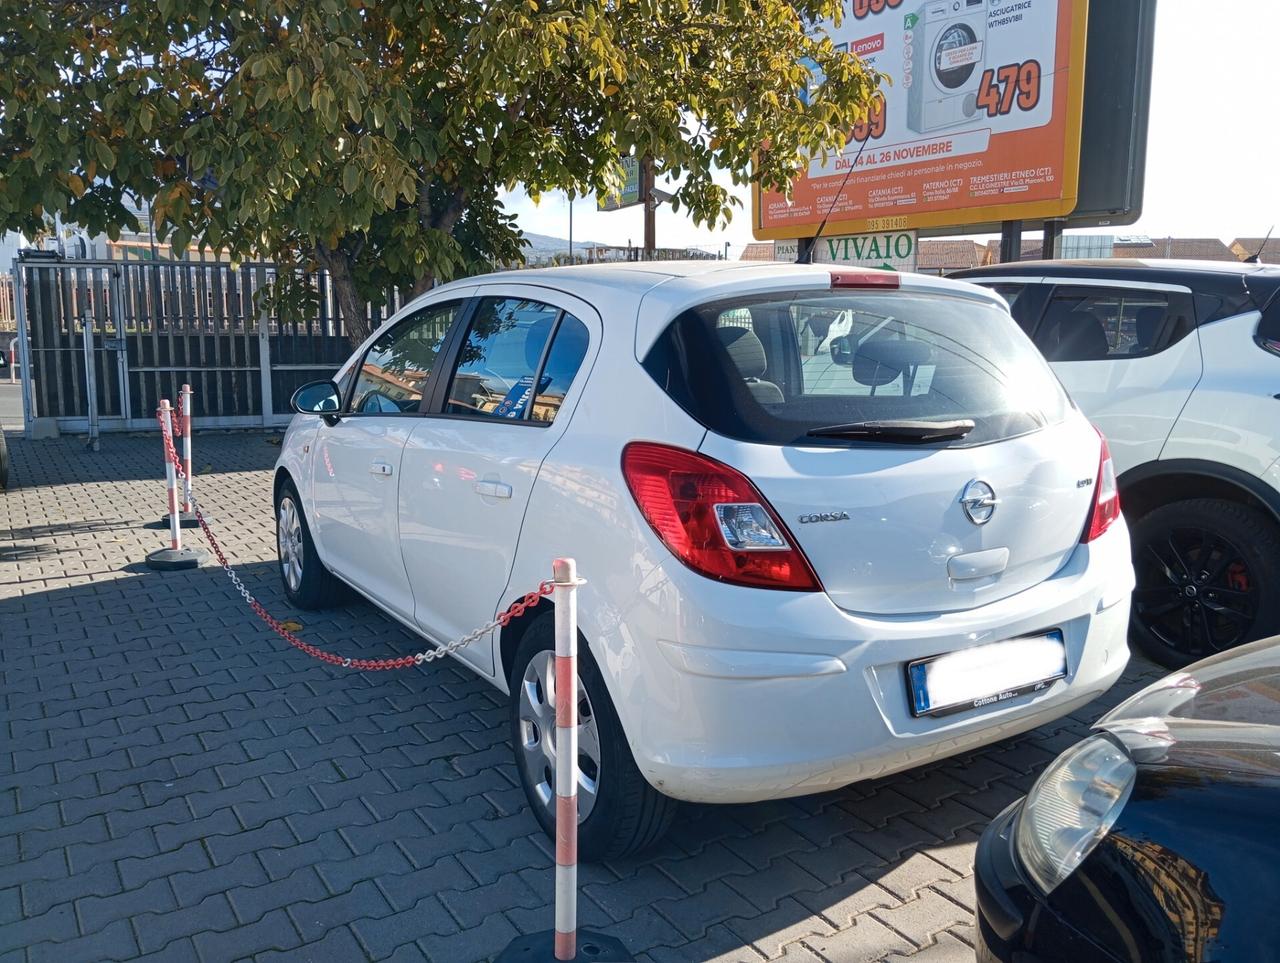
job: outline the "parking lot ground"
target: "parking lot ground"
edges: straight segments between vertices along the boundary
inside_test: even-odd
[[[72,437],[31,443],[10,432],[14,486],[0,501],[0,963],[121,959],[466,961],[489,958],[519,933],[551,928],[552,852],[525,805],[505,737],[505,706],[499,694],[451,662],[374,675],[331,668],[290,649],[261,625],[217,567],[160,575],[141,564],[166,534],[148,527],[165,505],[158,438],[106,435],[97,454]],[[973,959],[973,846],[986,821],[1027,789],[1044,763],[1086,733],[1091,720],[1161,672],[1135,661],[1117,689],[1085,709],[1016,740],[894,777],[810,798],[726,808],[687,807],[664,845],[640,858],[581,868],[580,923],[616,936],[642,961],[819,961]],[[197,489],[247,587],[278,617],[298,619],[304,639],[350,656],[401,655],[421,648],[408,632],[361,601],[324,613],[296,613],[283,602],[275,569],[269,471],[277,451],[261,433],[203,433],[196,436]],[[796,719],[796,737],[823,721]]]

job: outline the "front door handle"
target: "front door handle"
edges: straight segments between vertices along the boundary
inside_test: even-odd
[[[381,460],[370,463],[369,472],[372,474],[382,476],[392,476],[393,470],[391,464]]]
[[[492,481],[481,481],[476,483],[474,487],[476,492],[483,496],[506,499],[511,499],[513,492],[512,487],[504,483]]]

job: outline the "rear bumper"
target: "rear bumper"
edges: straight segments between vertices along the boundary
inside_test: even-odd
[[[1022,876],[1013,849],[1013,829],[1023,801],[1018,801],[1002,812],[985,830],[977,846],[974,875],[977,907],[978,936],[976,954],[979,963],[1072,963],[1082,960],[1110,961],[1114,958],[1084,936],[1049,906]]]
[[[886,775],[1014,736],[1074,711],[1105,692],[1120,676],[1129,660],[1126,639],[1133,579],[1127,531],[1119,524],[1094,544],[1080,547],[1063,571],[1027,592],[966,612],[910,617],[866,617],[839,610],[825,595],[794,595],[740,589],[698,579],[680,587],[697,596],[684,599],[681,613],[655,626],[657,644],[631,647],[639,658],[610,683],[638,765],[655,788],[674,797],[698,802],[739,803],[807,794]],[[905,664],[915,659],[1060,628],[1067,647],[1068,675],[1045,689],[954,716],[915,718],[908,705]]]

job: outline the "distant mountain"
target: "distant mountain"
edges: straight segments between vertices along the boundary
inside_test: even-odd
[[[526,251],[526,259],[533,260],[550,257],[558,253],[567,253],[569,246],[568,239],[540,234],[526,231],[523,235]],[[573,244],[575,251],[579,251],[588,247],[597,247],[604,246],[600,242],[575,238]]]

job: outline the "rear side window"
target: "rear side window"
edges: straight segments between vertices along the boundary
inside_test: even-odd
[[[586,327],[576,318],[550,305],[521,298],[485,298],[480,301],[461,349],[450,385],[444,413],[517,421],[530,420],[545,423],[553,421],[585,355],[588,339]]]
[[[1029,297],[1031,285],[1024,283],[998,283],[985,286],[1004,297],[1009,304],[1011,313],[1015,320],[1023,330],[1029,333],[1034,325],[1036,319],[1033,313],[1029,309],[1029,304],[1033,299]]]
[[[1060,287],[1055,289],[1036,332],[1035,342],[1050,362],[1064,362],[1141,357],[1157,354],[1180,341],[1195,328],[1193,301],[1188,294],[1121,288]]]
[[[1274,354],[1280,355],[1280,294],[1275,294],[1263,311],[1261,320],[1258,327],[1256,337],[1259,344],[1265,349]]]
[[[836,292],[801,292],[717,302],[686,311],[668,327],[645,359],[645,368],[676,402],[710,430],[739,440],[776,444],[851,444],[808,436],[817,428],[873,421],[975,421],[975,430],[953,447],[983,444],[1023,434],[1062,421],[1069,407],[1065,394],[1040,355],[1003,310],[968,299],[935,294]]]

